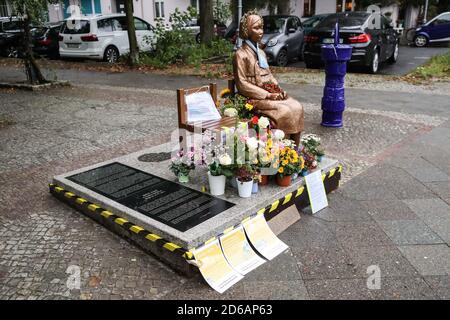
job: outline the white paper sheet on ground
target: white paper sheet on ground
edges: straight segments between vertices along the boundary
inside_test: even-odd
[[[187,109],[187,122],[192,123],[213,120],[217,120],[221,119],[221,116],[217,109],[215,104],[209,92],[201,91],[203,92],[193,93],[186,96],[185,97]]]
[[[199,266],[199,269],[206,281],[212,288],[220,293],[222,293],[228,289],[243,278],[243,276],[231,267],[225,258],[218,240],[214,240],[214,241],[198,249],[193,252],[195,259]]]
[[[305,176],[305,181],[307,188],[311,209],[313,214],[319,211],[328,206],[327,196],[322,178],[321,170],[317,170]]]
[[[227,233],[220,237],[220,241],[225,257],[231,266],[237,271],[241,274],[244,275],[253,270],[267,261],[260,257],[251,247],[246,237],[245,232],[243,226],[240,226],[235,229]]]
[[[288,247],[285,243],[280,240],[272,231],[266,221],[264,215],[257,215],[257,216],[243,223],[244,228],[247,235],[251,243],[262,256],[269,260],[271,260],[281,253],[285,251]]]

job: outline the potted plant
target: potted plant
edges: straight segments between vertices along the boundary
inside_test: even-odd
[[[225,192],[225,185],[227,177],[232,177],[233,174],[231,168],[232,160],[230,156],[226,153],[218,156],[212,163],[208,165],[208,178],[210,189],[210,193],[213,195],[223,195]]]
[[[276,179],[279,186],[285,187],[291,185],[291,178],[292,174],[298,172],[298,167],[299,157],[297,152],[293,149],[289,147],[285,146],[280,152],[279,161],[279,166],[277,175]]]
[[[238,192],[240,197],[245,198],[251,197],[253,185],[253,180],[254,174],[252,171],[251,167],[247,165],[243,165],[239,167],[238,167],[235,173],[237,185],[238,185]]]
[[[308,154],[313,157],[317,162],[321,161],[325,153],[322,147],[321,146],[321,138],[314,134],[306,134],[302,136],[301,140],[301,144],[302,144],[304,148],[304,152]]]
[[[192,158],[185,155],[182,149],[181,150],[177,152],[176,156],[171,159],[171,164],[169,168],[178,178],[179,183],[185,183],[189,182],[189,175],[190,171],[195,169],[195,165],[193,160]]]

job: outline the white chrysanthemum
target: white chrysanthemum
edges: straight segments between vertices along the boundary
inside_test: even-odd
[[[220,165],[227,166],[227,165],[231,165],[232,161],[231,157],[227,154],[224,154],[218,157]]]
[[[275,131],[274,129],[273,135],[274,133],[274,138],[279,141],[283,139],[284,139],[285,135],[286,134],[282,131],[284,130],[277,129]]]
[[[238,115],[238,111],[234,108],[228,108],[224,110],[224,115],[228,117],[234,117]]]
[[[258,120],[258,124],[260,128],[267,128],[269,126],[270,122],[268,118],[263,116]]]
[[[258,140],[254,137],[250,137],[252,138],[248,138],[246,142],[248,147],[250,150],[254,150],[258,148]]]

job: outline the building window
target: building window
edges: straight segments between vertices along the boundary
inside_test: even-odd
[[[198,0],[190,0],[190,6],[193,8],[198,9]]]
[[[315,9],[316,5],[315,0],[304,0],[304,7],[303,16],[305,17],[309,17],[314,15],[315,13]]]
[[[336,12],[353,11],[354,11],[355,1],[356,0],[337,0],[336,3]],[[344,9],[343,11],[343,7],[344,5]]]
[[[162,1],[155,1],[155,18],[163,18],[165,17],[164,10],[164,2]]]
[[[2,17],[6,17],[10,16],[10,14],[8,6],[6,2],[6,0],[0,0],[0,16]]]

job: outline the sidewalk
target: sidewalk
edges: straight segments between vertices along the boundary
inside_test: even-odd
[[[82,85],[40,93],[0,90],[0,121],[5,118],[10,123],[0,128],[0,298],[5,299],[213,299],[450,299],[450,107],[447,95],[355,89],[347,89],[347,108],[344,128],[335,131],[319,126],[321,86],[282,84],[290,94],[304,103],[306,111],[306,131],[322,135],[328,155],[342,159],[344,165],[342,187],[329,196],[330,207],[313,216],[304,211],[301,220],[280,236],[291,247],[287,252],[252,272],[223,295],[217,294],[199,279],[187,279],[77,212],[63,205],[48,194],[47,184],[52,176],[167,141],[176,125],[176,88],[206,84],[208,80],[191,77],[178,78],[149,75],[71,73],[66,77],[77,77]],[[69,265],[79,266],[82,274],[81,290],[69,290],[66,285]],[[379,266],[381,277],[381,290],[367,289],[367,267]],[[13,77],[14,73],[2,69],[0,78]]]

